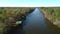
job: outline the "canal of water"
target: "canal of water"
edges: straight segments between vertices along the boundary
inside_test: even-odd
[[[60,34],[60,29],[52,24],[51,23],[49,20],[44,17],[42,12],[37,8],[33,11],[33,12],[26,16],[26,19],[23,23],[23,30],[19,29],[17,30],[19,30],[17,34]],[[21,33],[21,31],[22,31],[22,32]]]

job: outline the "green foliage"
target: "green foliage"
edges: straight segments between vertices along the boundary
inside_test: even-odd
[[[56,19],[60,20],[60,8],[56,7],[44,7],[43,10],[45,10],[47,14],[52,16],[52,19],[56,20],[54,19]]]
[[[4,22],[5,19],[9,17],[6,16],[18,15],[21,13],[25,13],[29,11],[31,9],[35,9],[33,8],[23,8],[19,7],[21,8],[17,7],[0,7],[0,22]]]

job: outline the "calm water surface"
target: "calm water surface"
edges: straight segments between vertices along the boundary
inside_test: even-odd
[[[18,34],[60,34],[60,33],[58,33],[58,32],[60,32],[60,30],[57,31],[54,31],[55,28],[54,28],[54,26],[52,27],[52,26],[50,26],[51,24],[47,24],[46,20],[43,15],[42,12],[37,8],[31,13],[29,15],[26,16],[26,20],[23,22],[23,30],[20,29],[18,29],[19,31]],[[48,23],[51,23],[47,19]],[[23,33],[22,33],[23,32]],[[57,32],[57,33],[56,32]]]

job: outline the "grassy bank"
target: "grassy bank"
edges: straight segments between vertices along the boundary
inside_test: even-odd
[[[2,34],[4,26],[4,23],[0,23],[0,34]]]
[[[52,32],[53,30],[55,34],[60,34],[60,28],[56,27],[58,26],[53,25],[51,21],[49,21],[46,17],[45,19],[47,20],[45,20],[49,28],[52,29]]]
[[[2,32],[4,26],[5,20],[5,19],[10,17],[11,16],[17,17],[18,16],[21,14],[25,14],[24,15],[28,14],[34,10],[34,8],[30,7],[32,8],[26,7],[28,8],[24,7],[0,7],[0,32]]]
[[[60,8],[58,7],[42,7],[39,9],[42,9],[42,11],[45,15],[47,18],[48,19],[55,25],[59,27],[60,27]]]
[[[60,8],[56,7],[44,7],[40,8],[43,9],[47,14],[48,15],[50,15],[51,19],[52,20],[53,19],[54,20],[58,19],[56,20],[60,20]],[[48,17],[49,16],[47,16],[47,17]]]
[[[25,7],[20,8],[16,7],[0,7],[0,22],[4,22],[5,18],[13,15],[23,14],[27,14],[30,10],[35,9],[31,7],[32,8],[27,7],[29,8],[23,8]]]

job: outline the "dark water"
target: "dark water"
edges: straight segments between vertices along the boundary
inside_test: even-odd
[[[59,34],[58,32],[59,32],[59,30],[58,31],[54,31],[55,28],[54,28],[54,26],[51,26],[51,24],[47,24],[47,23],[50,23],[49,21],[45,19],[41,11],[37,7],[33,12],[26,16],[26,20],[23,22],[23,29],[21,29],[19,28],[17,32],[18,32],[17,34]],[[57,33],[54,33],[57,32]],[[47,22],[46,21],[47,21]],[[49,25],[50,25],[50,26]]]
[[[24,24],[23,28],[25,32],[25,34],[54,34],[54,31],[50,29],[46,23],[45,24],[45,19],[42,13],[41,14],[41,10],[40,12],[38,8],[36,8],[32,13],[27,16],[25,21],[24,22],[25,26]]]

